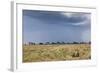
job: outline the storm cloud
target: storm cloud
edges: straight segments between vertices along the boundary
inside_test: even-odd
[[[89,13],[70,12],[66,12],[50,11],[44,11],[28,10],[23,10],[23,32],[24,42],[38,42],[36,43],[41,42],[55,42],[59,41],[70,42],[76,41],[80,42],[82,41],[86,42],[90,41],[91,37],[91,14]]]

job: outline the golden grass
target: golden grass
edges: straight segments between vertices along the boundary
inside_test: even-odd
[[[23,62],[34,62],[49,61],[57,61],[72,60],[82,60],[91,59],[91,48],[89,44],[66,44],[64,45],[23,45]]]

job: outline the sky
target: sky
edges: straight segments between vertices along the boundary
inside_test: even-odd
[[[63,42],[75,42],[73,41],[80,42],[89,42],[91,39],[91,14],[89,13],[84,13],[80,12],[82,13],[76,12],[68,12],[52,11],[45,11],[29,10],[23,10],[23,37],[24,38],[23,41],[24,43],[33,42],[37,43],[42,42],[42,43],[49,42],[58,42],[56,41]]]

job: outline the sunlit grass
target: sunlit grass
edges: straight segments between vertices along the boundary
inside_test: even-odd
[[[82,60],[91,59],[91,49],[90,44],[65,44],[63,45],[23,45],[23,62],[34,62],[49,61],[57,61],[72,60]]]

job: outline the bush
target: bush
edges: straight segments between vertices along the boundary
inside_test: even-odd
[[[79,51],[75,51],[74,53],[73,51],[72,57],[79,57]]]

